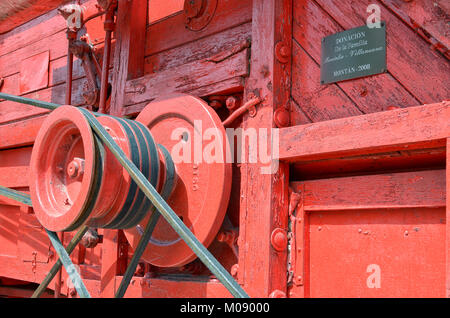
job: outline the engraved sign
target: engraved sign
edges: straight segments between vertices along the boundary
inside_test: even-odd
[[[381,21],[381,27],[377,28],[370,28],[366,25],[331,35],[322,39],[321,72],[321,84],[331,83],[356,78],[382,73],[386,71],[386,34],[385,23]]]

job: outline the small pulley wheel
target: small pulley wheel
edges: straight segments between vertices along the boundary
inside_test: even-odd
[[[97,184],[95,172],[98,163],[95,139],[88,122],[82,113],[73,106],[61,106],[55,110],[47,117],[37,135],[33,149],[30,166],[30,194],[36,216],[42,225],[47,229],[53,231],[70,231],[79,226],[87,216],[87,209],[97,193]]]
[[[219,117],[205,102],[198,98],[183,94],[177,94],[154,101],[147,105],[136,120],[148,127],[156,142],[164,147],[170,154],[175,166],[177,182],[167,202],[170,206],[203,245],[208,247],[217,234],[222,224],[226,211],[230,195],[232,170],[231,163],[226,161],[229,148],[225,130]],[[163,267],[177,267],[188,263],[197,258],[195,254],[172,228],[165,219],[161,217],[156,225],[152,236],[142,257],[146,261],[156,266]],[[124,231],[127,238],[133,248],[137,246],[150,215],[148,215],[138,226]],[[203,153],[212,154],[215,159],[205,157]]]

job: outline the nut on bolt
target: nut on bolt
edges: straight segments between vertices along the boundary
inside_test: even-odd
[[[71,178],[78,178],[82,176],[84,172],[85,161],[81,158],[76,157],[68,164],[67,169],[67,175]]]
[[[271,243],[274,249],[279,252],[286,250],[287,246],[288,238],[287,240],[287,235],[286,231],[280,228],[276,228],[272,233],[271,238]]]

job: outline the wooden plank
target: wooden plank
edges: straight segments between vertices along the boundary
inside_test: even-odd
[[[179,46],[185,43],[191,42],[212,34],[218,33],[232,27],[246,23],[251,21],[251,12],[252,0],[219,0],[214,16],[210,23],[204,29],[195,32],[191,31],[185,27],[185,19],[183,14],[178,14],[162,21],[151,25],[147,29],[145,56],[150,55]]]
[[[0,167],[0,185],[11,188],[25,187],[29,187],[29,166],[10,166],[8,167]]]
[[[232,55],[220,61],[216,61],[211,58],[196,61],[157,73],[152,74],[148,74],[140,78],[127,81],[125,87],[125,96],[123,104],[124,106],[140,103],[154,99],[161,96],[175,92],[186,92],[229,79],[238,76],[248,76],[248,50],[245,49],[240,52]],[[146,87],[142,94],[136,93],[136,88],[141,88]]]
[[[162,71],[199,60],[204,59],[224,51],[229,51],[235,46],[251,38],[251,23],[245,23],[225,31],[208,36],[162,52],[145,57],[145,74],[158,72]]]
[[[244,87],[244,77],[235,77],[230,79],[209,85],[201,87],[200,88],[184,92],[198,97],[204,97],[212,95],[220,95],[231,94],[237,92],[241,92]],[[145,101],[137,104],[132,105],[122,108],[121,116],[135,116],[147,106],[149,102]],[[175,89],[174,92],[177,92]],[[179,91],[180,92],[184,91]]]
[[[429,169],[441,169],[445,167],[445,162],[446,154],[445,147],[437,148],[418,149],[410,151],[397,151],[385,153],[371,154],[329,159],[314,161],[307,161],[297,162],[291,166],[291,180],[308,180],[355,175],[379,173],[395,171],[407,171]]]
[[[388,106],[398,106],[403,107],[419,105],[421,103],[411,95],[390,73],[384,73],[373,76],[345,81],[336,84],[357,106],[364,113],[370,113],[387,110]],[[343,31],[343,29],[313,1],[294,1],[294,21],[293,30],[294,38],[307,53],[317,64],[321,64],[321,43],[320,39],[329,35]],[[317,84],[319,74],[313,78]],[[317,90],[327,87],[317,85]],[[301,69],[304,65],[300,64],[295,66]],[[298,102],[302,96],[297,94]],[[321,73],[317,67],[316,72]],[[301,79],[303,83],[308,81]]]
[[[307,124],[312,122],[312,121],[308,116],[296,102],[293,98],[291,98],[290,109],[290,123],[292,126],[299,125]]]
[[[33,143],[40,128],[46,116],[40,116],[38,117],[32,118],[11,123],[7,124],[0,125],[0,149],[24,146],[29,145]]]
[[[118,7],[116,22],[116,29],[115,33],[116,39],[116,46],[114,52],[114,56],[113,60],[116,67],[113,78],[113,87],[109,112],[113,115],[121,115],[124,99],[126,80],[138,77],[143,75],[144,69],[144,48],[146,39],[144,30],[147,22],[147,9],[148,1],[144,0],[137,0],[135,1],[120,1]]]
[[[413,208],[432,208],[445,207],[446,201],[445,170],[431,170],[429,171],[421,171],[398,173],[358,176],[295,182],[290,184],[295,188],[299,188],[302,186],[304,190],[304,207],[305,211],[318,211],[376,209]]]
[[[355,104],[337,85],[333,84],[324,86],[320,84],[320,66],[307,54],[303,50],[298,44],[294,42],[293,47],[292,89],[292,97],[307,116],[314,122],[361,115],[362,113]]]
[[[424,148],[435,148],[445,146],[445,140],[450,134],[450,101],[445,102],[371,114],[280,129],[280,160],[297,161],[315,160],[362,154],[379,153],[400,150]]]
[[[446,99],[450,94],[450,86],[446,84],[450,81],[450,63],[441,55],[430,50],[429,44],[419,37],[407,26],[382,5],[380,5],[382,20],[386,22],[387,50],[387,63],[388,71],[412,94],[422,103],[435,103]],[[355,1],[323,0],[317,0],[321,7],[325,9],[329,15],[333,17],[343,28],[348,29],[359,26],[364,25],[368,16],[366,10],[368,5],[372,3],[372,0]]]
[[[389,0],[381,0],[389,9],[411,27],[419,32],[432,37],[442,44],[445,48],[445,50],[449,50],[450,46],[450,42],[448,22],[448,16],[450,12],[449,4],[442,0],[429,1],[425,0],[420,0],[412,2]]]
[[[287,247],[276,252],[271,243],[271,236],[274,230],[278,228],[287,235],[288,217],[288,187],[289,171],[287,165],[282,164],[271,174],[263,174],[260,168],[268,166],[260,162],[248,164],[248,150],[246,161],[241,166],[241,175],[240,230],[238,242],[239,248],[239,264],[238,281],[244,285],[244,289],[253,297],[282,297],[287,295]],[[276,43],[282,40],[290,52],[292,37],[292,1],[286,0],[253,0],[251,72],[244,91],[244,100],[253,94],[261,96],[265,101],[256,106],[257,111],[255,116],[244,115],[243,124],[244,128],[272,128],[274,124],[274,113],[275,107],[286,107],[289,101],[290,83],[291,76],[290,71],[291,59],[285,64],[277,60],[274,56]]]
[[[49,110],[10,101],[5,101],[0,103],[0,117],[1,123],[5,123],[23,118],[44,114],[49,112]],[[23,95],[25,97],[41,100],[63,105],[65,101],[65,84],[58,85],[48,88]],[[88,81],[86,78],[73,80],[72,89],[72,105],[78,106],[86,104],[82,96],[84,83]]]
[[[67,57],[63,57],[50,62],[49,81],[49,87],[29,94],[20,94],[19,89],[19,75],[18,73],[5,78],[5,84],[1,92],[28,97],[60,104],[65,104],[65,88],[66,66]],[[48,110],[3,100],[0,104],[0,123],[5,123],[41,114],[47,113]],[[78,59],[74,59],[73,74],[72,101],[72,105],[77,106],[86,105],[83,96],[83,87],[87,81],[84,70],[82,66],[82,61]],[[114,74],[110,72],[109,78],[110,82]]]

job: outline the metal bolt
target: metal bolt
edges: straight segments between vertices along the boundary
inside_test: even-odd
[[[280,51],[280,55],[284,57],[288,57],[289,56],[289,52],[287,47],[284,44],[282,47],[281,45]]]
[[[73,178],[77,178],[83,175],[84,171],[84,159],[80,158],[75,158],[68,164],[67,169],[67,173],[69,177]]]
[[[285,250],[287,246],[287,238],[286,231],[280,228],[276,228],[272,233],[271,238],[271,243],[273,247],[275,250],[280,252]]]
[[[274,115],[274,121],[276,125],[276,126],[280,128],[289,126],[290,118],[289,113],[287,109],[283,107],[276,109]]]
[[[231,110],[235,109],[236,107],[237,109],[237,99],[235,97],[231,96],[227,98],[226,103],[226,107]]]

